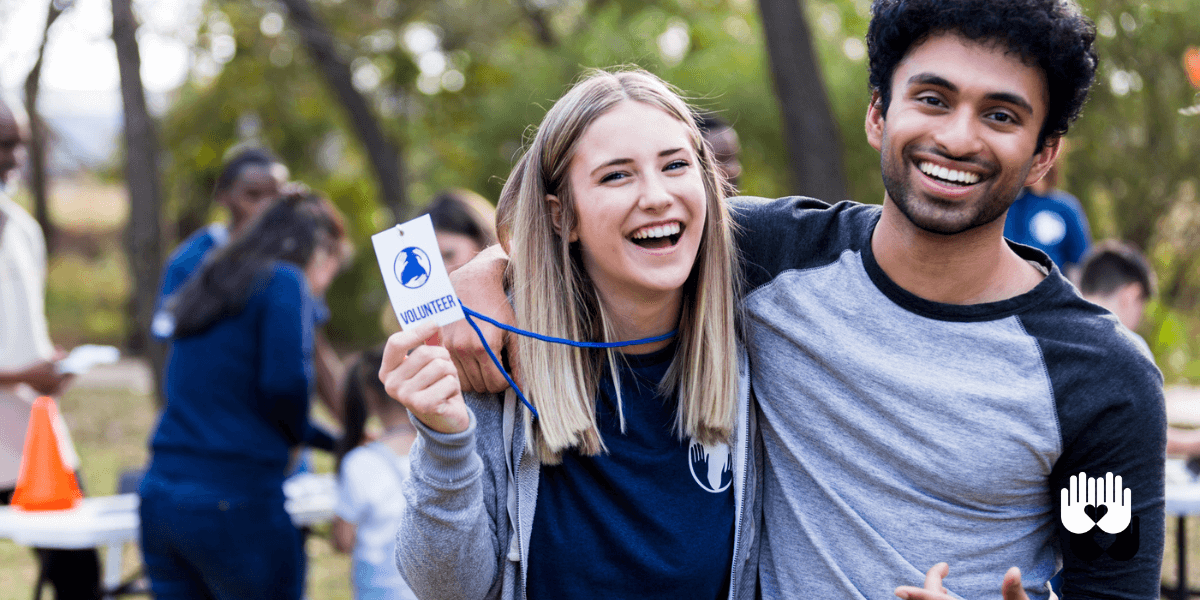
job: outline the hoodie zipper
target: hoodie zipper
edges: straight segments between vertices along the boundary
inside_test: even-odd
[[[741,395],[740,411],[743,415],[744,433],[738,441],[743,448],[742,473],[738,495],[741,500],[741,509],[735,517],[735,525],[733,555],[733,562],[731,570],[729,600],[736,600],[737,578],[742,531],[742,519],[747,510],[747,495],[748,465],[752,449],[750,439],[749,423],[750,417],[749,388],[749,373],[745,373],[746,389],[745,393]],[[739,387],[744,375],[739,368]]]

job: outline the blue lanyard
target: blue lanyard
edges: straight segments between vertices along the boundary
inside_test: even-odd
[[[488,344],[482,332],[472,317],[477,317],[501,329],[542,341],[562,344],[575,347],[588,348],[613,348],[645,344],[667,340],[673,338],[677,333],[677,329],[665,334],[649,338],[620,342],[582,342],[537,334],[501,323],[462,305],[463,310],[467,321],[477,334],[490,358],[523,403],[532,413],[535,418],[539,418],[538,412],[525,397],[520,389],[504,368]]]

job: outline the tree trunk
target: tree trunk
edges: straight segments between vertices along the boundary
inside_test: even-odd
[[[835,202],[847,198],[843,164],[843,155],[838,127],[830,107],[808,26],[803,13],[802,0],[758,0],[773,81],[782,112],[785,143],[789,152],[792,177],[797,193]]]
[[[396,221],[408,215],[409,205],[405,189],[401,147],[387,138],[367,100],[353,85],[351,71],[347,62],[337,51],[335,39],[329,29],[318,17],[307,0],[281,0],[290,12],[291,20],[322,75],[345,109],[356,134],[366,151],[376,176],[383,202],[391,211]]]
[[[131,350],[142,353],[150,360],[155,379],[157,400],[162,404],[162,376],[166,347],[149,339],[149,328],[155,308],[162,264],[161,209],[160,183],[158,174],[159,152],[154,124],[147,108],[144,89],[140,75],[140,55],[135,35],[137,24],[131,8],[131,0],[112,0],[113,18],[113,39],[116,47],[124,111],[124,134],[126,146],[125,174],[129,193],[129,217],[125,240],[134,283],[130,301],[131,329],[130,342]]]
[[[28,115],[30,135],[28,145],[34,215],[44,234],[48,254],[54,254],[57,246],[57,231],[49,213],[49,185],[47,175],[47,160],[48,148],[45,124],[41,118],[37,106],[40,84],[40,76],[50,28],[55,21],[62,13],[56,2],[50,2],[48,16],[39,47],[36,62],[26,78],[24,87],[26,110]]]

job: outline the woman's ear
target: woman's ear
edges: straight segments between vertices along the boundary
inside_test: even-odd
[[[563,236],[562,217],[562,204],[558,197],[552,194],[547,194],[546,199],[550,206],[551,215],[553,226],[560,237]],[[567,242],[574,242],[578,240],[578,235],[573,226],[567,235]]]

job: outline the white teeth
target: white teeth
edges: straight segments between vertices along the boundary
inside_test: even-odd
[[[679,222],[673,222],[664,225],[642,228],[635,232],[632,237],[634,239],[645,239],[665,237],[678,234],[682,228]]]
[[[944,180],[967,185],[975,184],[980,180],[980,176],[975,173],[964,171],[953,170],[927,162],[922,162],[918,166],[922,172],[933,177]]]

